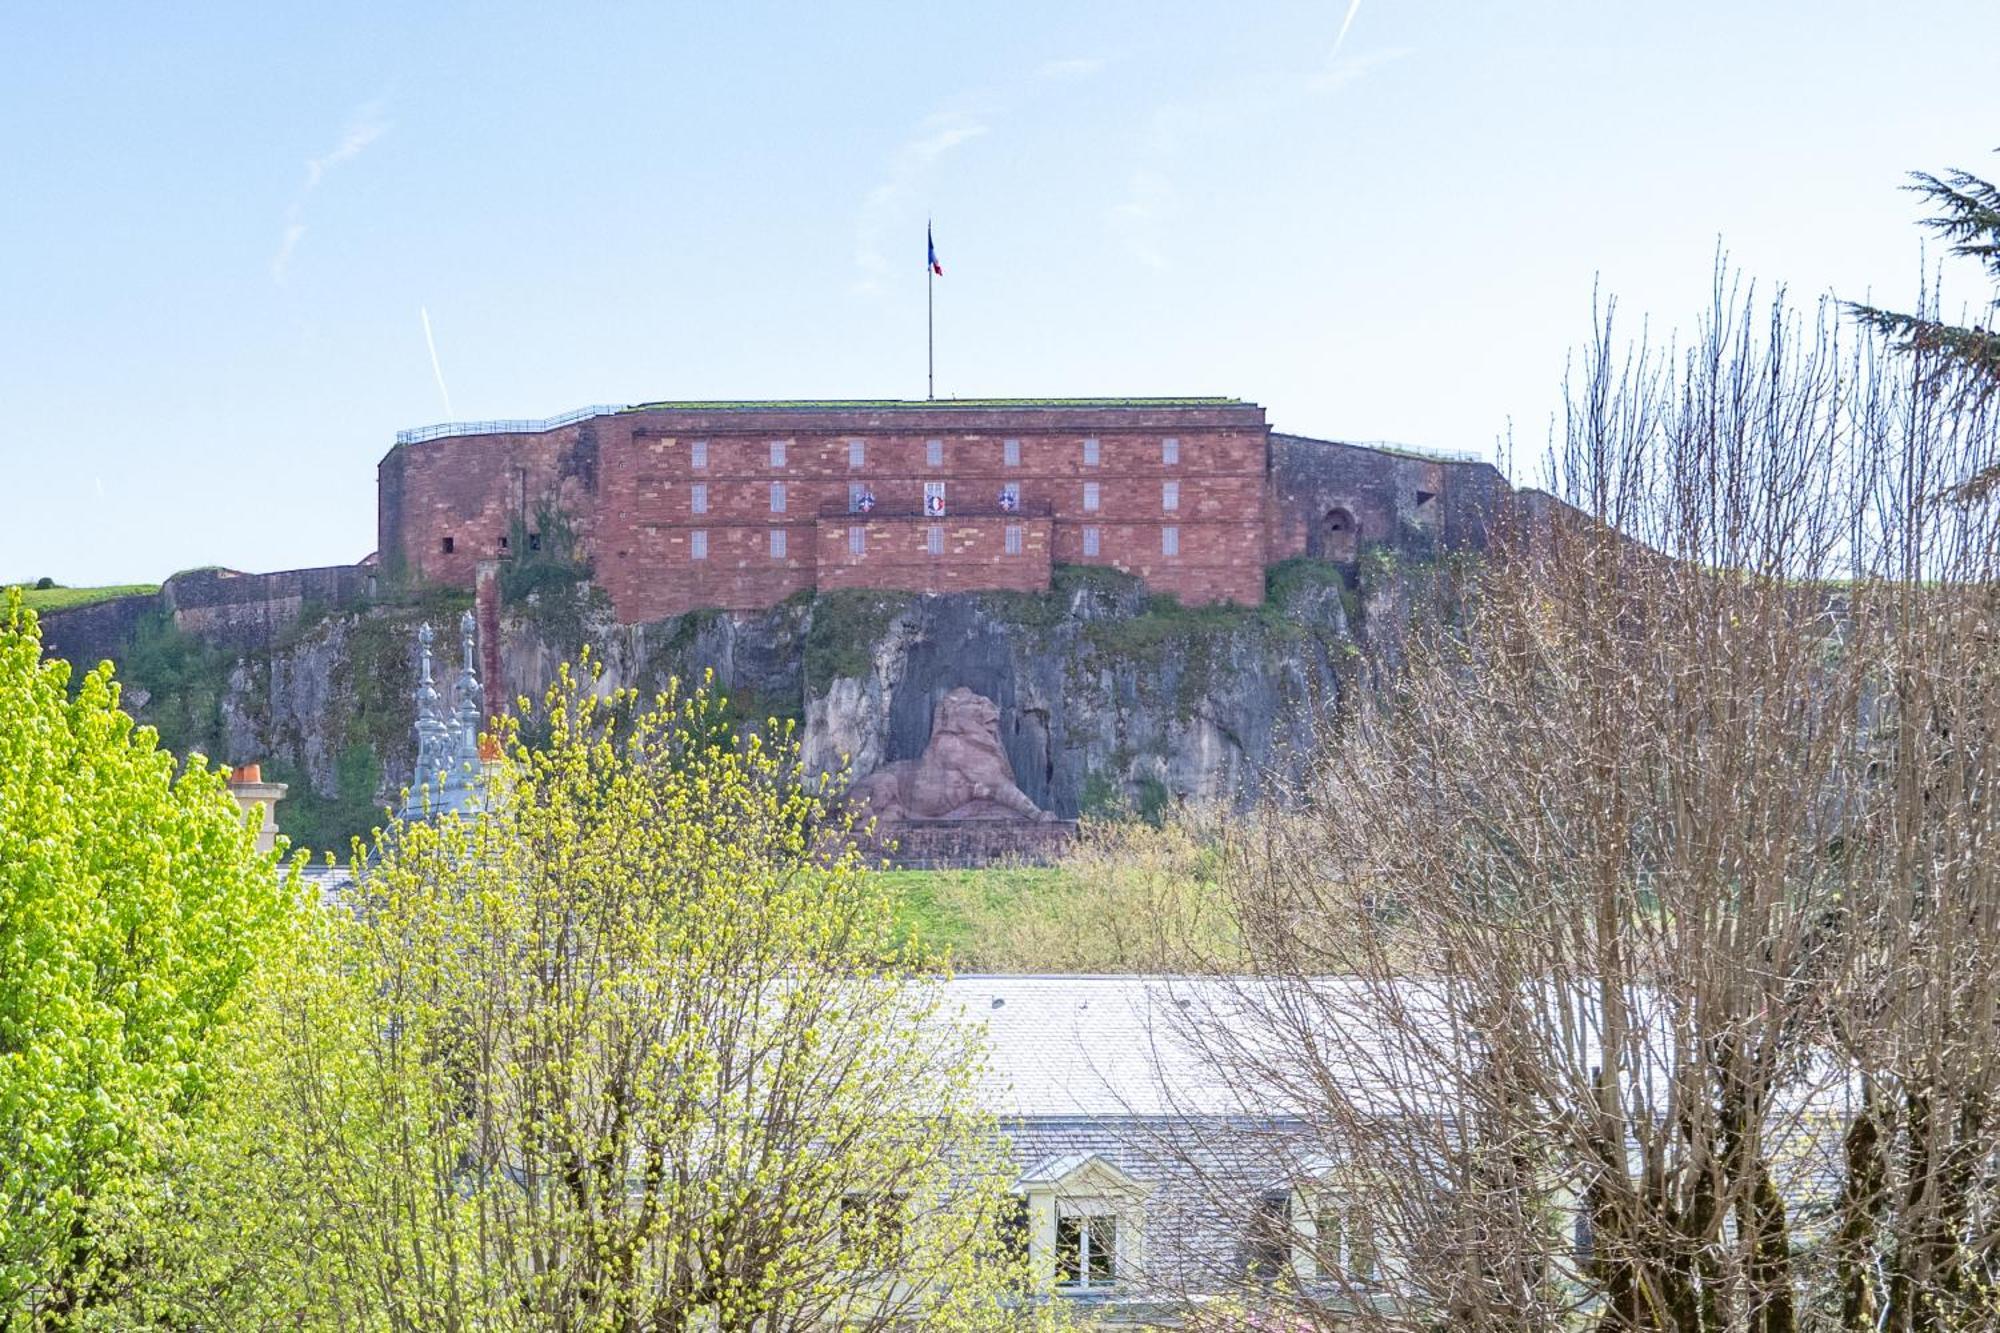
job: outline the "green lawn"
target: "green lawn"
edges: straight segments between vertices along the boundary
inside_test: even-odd
[[[1062,893],[1071,876],[1059,867],[999,867],[975,870],[898,870],[883,872],[899,898],[897,926],[902,940],[927,958],[947,957],[961,971],[1018,970],[1023,962],[1007,923],[1046,916],[1053,901]]]
[[[23,585],[21,589],[26,606],[38,612],[64,610],[131,595],[152,594],[159,592],[159,584],[130,584],[75,588],[58,586],[44,589]]]

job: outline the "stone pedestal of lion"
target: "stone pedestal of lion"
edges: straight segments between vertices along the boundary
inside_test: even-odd
[[[960,686],[947,693],[935,707],[930,738],[920,758],[890,763],[854,783],[846,798],[859,823],[873,819],[879,832],[909,822],[980,820],[1051,821],[1055,815],[1041,810],[1016,784],[998,730],[999,710],[992,700]]]

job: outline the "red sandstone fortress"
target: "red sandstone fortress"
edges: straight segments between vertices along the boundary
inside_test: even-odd
[[[379,466],[379,551],[385,564],[409,577],[470,587],[479,562],[510,557],[510,533],[537,547],[536,515],[560,512],[570,524],[622,623],[643,622],[702,608],[757,610],[806,589],[872,588],[938,592],[1047,589],[1054,563],[1113,566],[1186,603],[1263,601],[1266,567],[1295,555],[1351,562],[1364,544],[1478,546],[1506,483],[1489,464],[1272,433],[1262,407],[1229,398],[687,404],[590,409],[546,422],[461,423],[405,432]]]

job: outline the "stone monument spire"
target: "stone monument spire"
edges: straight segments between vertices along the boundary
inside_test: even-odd
[[[474,618],[468,611],[460,622],[464,664],[453,687],[454,703],[450,708],[433,680],[433,630],[428,621],[418,628],[418,680],[414,690],[417,754],[416,769],[402,813],[404,819],[422,819],[450,813],[469,814],[483,808],[476,783],[480,772],[478,737],[484,722],[483,695],[475,669],[476,651]]]
[[[456,761],[477,771],[479,761],[479,736],[486,723],[484,692],[476,671],[477,649],[475,616],[467,610],[461,617],[462,666],[454,688],[455,713],[454,756]]]

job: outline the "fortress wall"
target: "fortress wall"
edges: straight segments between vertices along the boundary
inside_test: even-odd
[[[1051,570],[1050,519],[1015,516],[948,517],[935,523],[921,517],[838,516],[819,520],[817,582],[819,589],[860,588],[945,593],[998,589],[1034,592],[1049,587]],[[943,551],[935,556],[928,551],[927,534],[933,526],[942,529]],[[1020,530],[1022,550],[1012,554],[1005,549],[1005,533],[1009,526]],[[857,527],[862,532],[864,551],[856,555],[849,536]]]
[[[396,446],[378,467],[379,548],[384,565],[414,579],[472,588],[478,561],[510,555],[501,545],[517,515],[532,525],[539,503],[553,497],[588,548],[596,516],[597,461],[603,424],[616,418],[600,418],[534,434],[455,436]]]
[[[940,404],[894,408],[677,410],[622,415],[623,432],[604,446],[595,572],[624,622],[647,620],[705,605],[744,610],[769,606],[806,586],[948,590],[1046,587],[1049,560],[1117,565],[1188,601],[1262,600],[1266,496],[1263,411],[1256,406],[963,408]],[[939,557],[923,552],[921,527],[905,541],[872,535],[862,561],[847,558],[850,490],[858,482],[878,502],[868,521],[920,516],[927,484],[943,484],[947,523],[963,527]],[[1005,554],[1001,488],[1018,486],[1017,523],[1029,523],[1021,556]],[[1180,528],[1181,556],[1163,557],[1161,529]],[[1082,527],[1100,528],[1101,555],[1084,555]],[[690,557],[690,536],[704,532],[710,553],[706,563]],[[787,529],[785,556],[770,554],[769,528]],[[783,513],[773,511],[773,482],[783,483]],[[1086,483],[1095,484],[1095,508],[1086,510]],[[1177,487],[1174,510],[1166,509],[1168,481]],[[817,531],[802,542],[801,523]]]
[[[1483,545],[1492,516],[1509,485],[1495,467],[1482,461],[1458,461],[1275,433],[1270,436],[1273,515],[1269,550],[1271,562],[1302,556],[1348,561],[1369,543],[1455,549]]]
[[[216,645],[245,650],[269,646],[279,633],[296,621],[308,603],[332,608],[359,604],[374,591],[375,569],[367,566],[345,565],[250,574],[224,570],[200,570],[173,576],[162,586],[159,602],[171,611],[176,627]]]
[[[1350,561],[1369,543],[1428,550],[1480,546],[1508,484],[1492,466],[1266,432],[1262,407],[1234,403],[665,407],[613,413],[538,434],[455,436],[397,446],[381,464],[379,510],[383,561],[420,579],[470,587],[477,561],[499,557],[512,520],[553,495],[566,510],[620,621],[638,623],[697,608],[759,610],[814,586],[960,590],[1046,586],[1048,563],[1106,564],[1188,602],[1261,603],[1268,565],[1298,555]],[[964,527],[941,555],[909,559],[896,538],[871,538],[866,559],[847,559],[850,489],[859,482],[876,498],[870,521],[920,515],[928,484],[943,485],[947,519]],[[1018,487],[1017,521],[1034,520],[1031,559],[996,552],[1006,525],[998,499],[1007,485]],[[707,541],[707,559],[693,557],[696,532]],[[783,531],[783,550],[772,553],[772,529]],[[783,484],[782,509],[774,508],[773,482]],[[1164,549],[1172,527],[1179,552]],[[839,551],[821,545],[836,533]]]
[[[141,620],[161,605],[157,593],[138,593],[72,608],[39,613],[38,618],[45,656],[69,661],[78,675],[96,666],[100,661],[119,659],[131,641]]]
[[[896,845],[887,858],[897,867],[917,869],[958,869],[1010,864],[1053,864],[1069,851],[1077,839],[1076,821],[992,821],[918,821],[898,826],[892,836]]]

